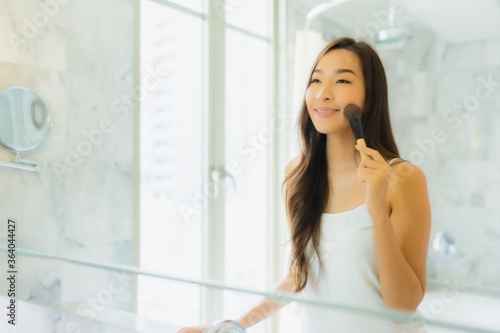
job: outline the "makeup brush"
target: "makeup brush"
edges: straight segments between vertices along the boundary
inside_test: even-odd
[[[360,119],[362,111],[361,108],[354,104],[348,104],[344,109],[344,116],[349,122],[356,139],[356,142],[358,145],[366,147],[361,121]],[[360,153],[362,160],[370,158],[366,154]]]

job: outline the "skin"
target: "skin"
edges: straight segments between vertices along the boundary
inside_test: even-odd
[[[326,53],[317,64],[306,93],[306,103],[309,114],[315,127],[318,131],[327,135],[327,147],[328,179],[331,192],[325,213],[336,213],[352,209],[364,203],[372,220],[378,262],[382,298],[388,308],[414,312],[425,294],[426,282],[426,262],[431,220],[431,215],[425,176],[418,167],[407,162],[396,163],[391,167],[378,151],[370,148],[355,145],[355,139],[348,122],[340,111],[330,117],[321,117],[319,113],[344,109],[347,104],[354,103],[363,109],[365,98],[364,79],[360,60],[356,54],[343,48]],[[265,319],[283,307],[285,303],[264,300],[239,319],[243,327],[250,327]],[[279,290],[290,292],[295,290],[294,278],[288,274],[275,288]],[[201,333],[205,327],[183,328],[180,333]],[[298,159],[294,159],[287,166],[285,173],[293,169]],[[362,161],[358,152],[364,153],[370,157]]]

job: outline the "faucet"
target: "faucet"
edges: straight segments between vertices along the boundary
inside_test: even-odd
[[[225,320],[223,321],[219,321],[214,323],[208,327],[202,332],[204,333],[245,333],[245,331],[241,325],[236,321],[232,320]]]
[[[449,262],[455,258],[457,254],[457,248],[454,240],[450,234],[439,230],[436,234],[432,243],[432,249],[438,260],[442,262]]]

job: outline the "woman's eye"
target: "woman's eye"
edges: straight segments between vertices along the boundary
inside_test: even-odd
[[[313,79],[312,78],[311,83],[318,83],[321,82],[317,79]]]
[[[342,79],[341,79],[336,82],[338,83],[351,83],[349,81]]]

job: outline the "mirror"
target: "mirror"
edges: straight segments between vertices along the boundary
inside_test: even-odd
[[[38,148],[46,139],[49,133],[51,126],[47,111],[43,102],[33,90],[24,87],[14,86],[0,90],[0,144],[10,151],[17,153],[23,153],[30,152]]]

